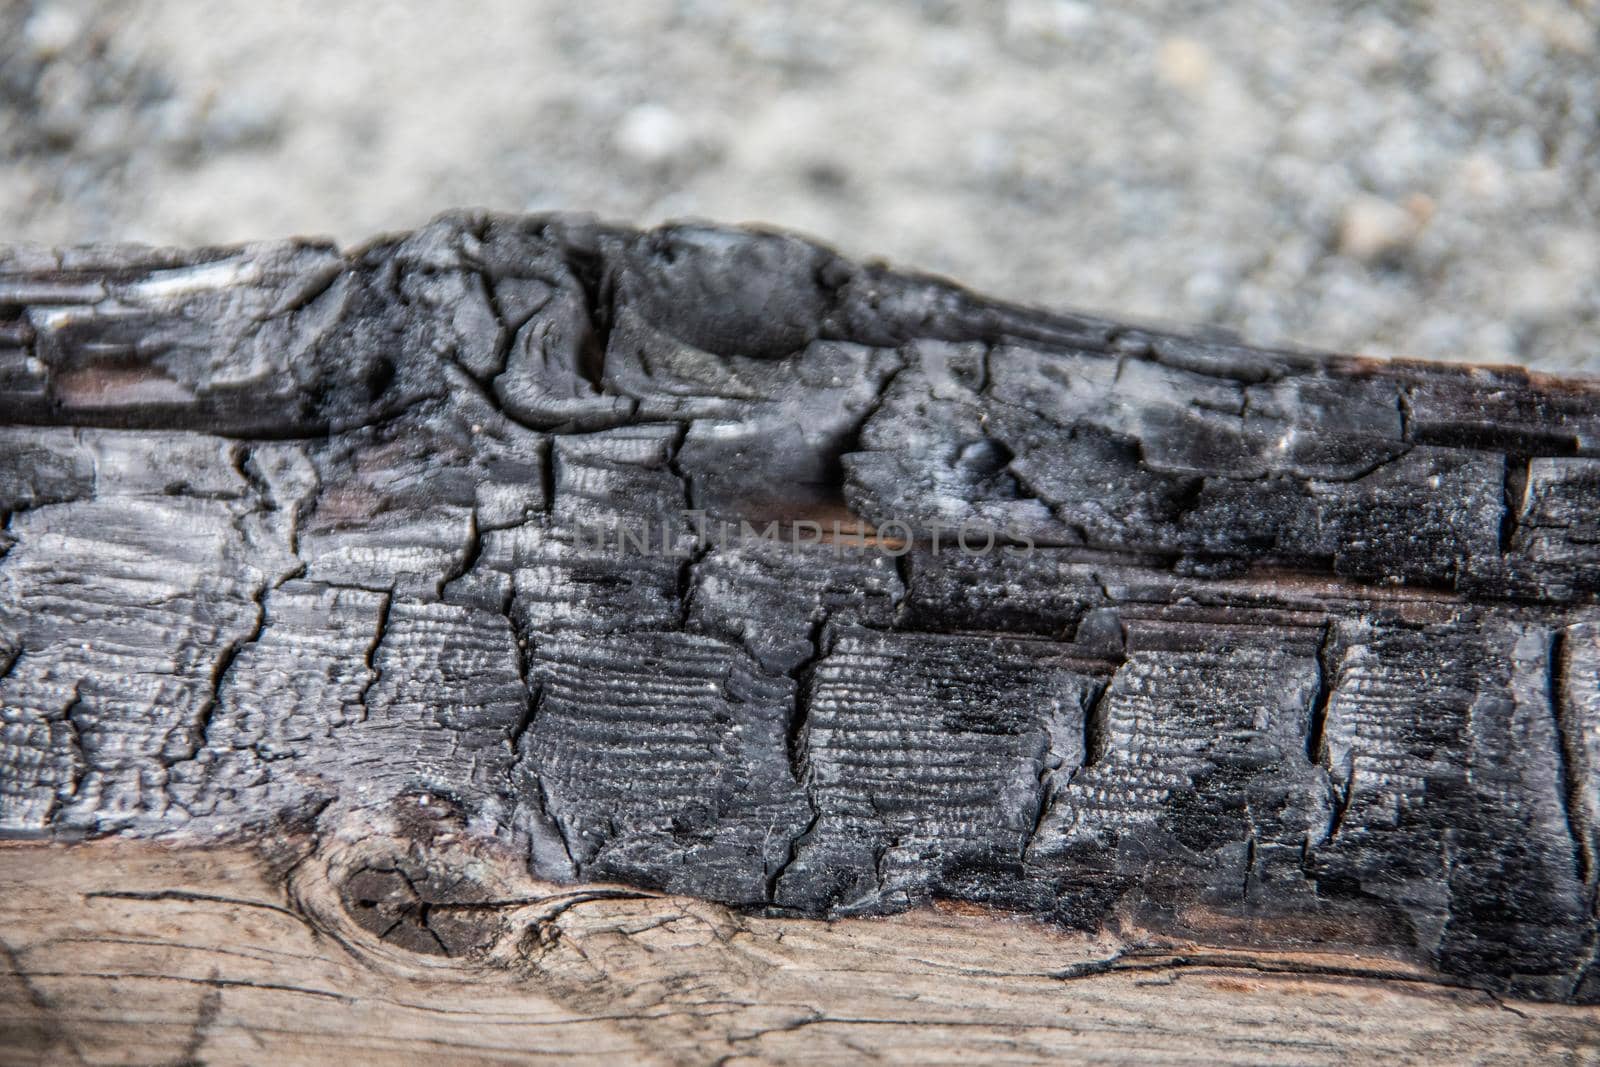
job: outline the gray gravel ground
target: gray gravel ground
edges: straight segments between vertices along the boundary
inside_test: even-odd
[[[640,223],[690,215],[803,230],[853,253],[935,270],[1001,296],[1152,320],[1213,324],[1258,342],[1600,370],[1600,9],[1594,0],[1500,0],[1091,4],[1082,0],[758,3],[753,0],[388,2],[165,0],[125,4],[0,2],[0,240],[212,243],[309,232],[354,242],[458,205],[513,210],[576,209]]]

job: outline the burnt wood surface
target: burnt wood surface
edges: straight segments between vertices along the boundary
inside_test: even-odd
[[[0,834],[22,841],[256,842],[431,807],[552,883],[612,883],[705,899],[765,920],[880,916],[944,900],[992,906],[1085,932],[1127,926],[1218,945],[1345,952],[1404,962],[1439,981],[1535,1000],[1600,1001],[1595,912],[1600,795],[1600,386],[1523,371],[1277,352],[1004,305],[934,279],[855,264],[793,236],[689,226],[638,232],[575,218],[459,215],[351,253],[300,241],[185,253],[126,247],[0,251]],[[348,870],[343,902],[372,933],[408,951],[453,958],[482,948],[437,914],[392,901],[445,900],[468,875],[410,860]]]

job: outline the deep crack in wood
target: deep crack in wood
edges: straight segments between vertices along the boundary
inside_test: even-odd
[[[0,252],[0,663],[0,826],[8,837],[269,838],[285,825],[432,796],[475,835],[515,847],[540,879],[623,882],[783,916],[878,915],[941,898],[990,905],[1089,930],[1124,921],[1213,944],[1329,947],[1391,955],[1501,995],[1595,1002],[1600,756],[1600,386],[1509,369],[1378,361],[1261,350],[1004,305],[937,280],[856,264],[788,235],[682,226],[641,233],[578,219],[454,216],[352,253],[298,241],[191,253],[124,248]],[[451,956],[483,940],[430,870],[398,861],[361,872],[346,903],[420,951]]]

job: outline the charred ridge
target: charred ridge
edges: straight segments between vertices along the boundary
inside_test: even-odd
[[[1330,945],[1421,963],[1451,983],[1544,1000],[1593,1000],[1600,636],[1600,385],[1521,372],[1277,352],[1001,304],[937,279],[860,265],[791,235],[684,224],[644,233],[580,218],[458,214],[352,252],[294,242],[192,252],[124,248],[37,258],[0,252],[0,663],[0,835],[264,837],[339,804],[445,797],[474,833],[516,843],[540,877],[608,879],[785,915],[883,914],[943,898],[1006,907],[1079,928],[1123,920],[1208,943]],[[433,912],[454,904],[406,870],[356,900],[418,952],[454,952]]]

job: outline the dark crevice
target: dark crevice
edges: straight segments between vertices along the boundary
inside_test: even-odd
[[[59,721],[65,728],[70,749],[71,778],[64,789],[59,782],[52,793],[49,806],[41,820],[42,826],[52,826],[68,802],[75,799],[89,768],[84,742],[84,726],[79,717],[84,712],[80,682],[73,689],[71,697],[59,715]]]
[[[370,693],[381,677],[381,671],[376,665],[378,650],[384,638],[393,601],[394,593],[382,593],[373,636],[364,653],[363,663],[367,676],[355,699],[360,711],[358,722],[366,722],[369,716],[368,699]]]
[[[1578,864],[1578,879],[1587,891],[1589,915],[1596,920],[1589,928],[1589,957],[1574,970],[1573,981],[1566,991],[1568,1001],[1579,996],[1589,980],[1589,975],[1600,962],[1600,857],[1595,856],[1593,827],[1589,825],[1589,812],[1584,804],[1584,786],[1580,767],[1584,769],[1584,722],[1569,720],[1575,709],[1566,677],[1568,646],[1565,629],[1557,629],[1550,637],[1547,691],[1551,713],[1555,720],[1555,757],[1562,812]]]
[[[1566,824],[1579,865],[1579,879],[1594,897],[1600,877],[1591,837],[1593,828],[1586,825],[1587,817],[1581,771],[1585,753],[1583,723],[1569,721],[1573,708],[1568,688],[1567,671],[1568,640],[1566,630],[1560,627],[1553,632],[1548,650],[1547,694],[1554,721],[1557,745],[1554,755],[1557,765],[1560,799]]]
[[[480,527],[477,508],[473,507],[468,513],[468,536],[460,564],[445,573],[435,584],[435,596],[442,598],[451,583],[470,576],[480,561],[483,549],[483,532]]]
[[[23,657],[23,648],[20,645],[0,651],[0,683],[4,682],[11,674]]]
[[[1246,852],[1243,863],[1242,883],[1240,890],[1240,901],[1248,901],[1250,888],[1254,877],[1257,857],[1257,838],[1253,833],[1246,843]]]
[[[535,722],[544,697],[544,689],[542,685],[529,691],[525,653],[519,657],[519,671],[525,696],[521,715],[508,734],[507,743],[512,754],[511,770],[514,771],[522,759],[521,744],[523,738]]]
[[[892,556],[901,588],[900,598],[896,604],[892,625],[896,628],[904,628],[912,611],[913,599],[913,586],[915,571],[912,552],[905,552]]]
[[[679,629],[688,629],[695,587],[694,578],[695,568],[701,564],[713,548],[715,542],[713,538],[702,536],[702,531],[697,528],[693,534],[695,542],[679,564],[676,580],[676,593],[679,605]],[[689,428],[683,427],[668,447],[666,466],[682,487],[684,509],[688,513],[699,514],[696,504],[693,478],[678,462]],[[668,527],[663,523],[663,550],[676,553],[676,545],[668,545]]]
[[[511,633],[523,712],[507,737],[511,755],[511,762],[507,769],[507,776],[513,775],[522,761],[521,741],[534,722],[544,697],[543,684],[534,685],[531,673],[531,663],[535,648],[535,637],[519,626],[508,593],[508,601],[501,606]]]
[[[1331,618],[1325,622],[1322,636],[1317,649],[1317,686],[1312,698],[1307,721],[1305,751],[1308,761],[1329,768],[1328,759],[1325,751],[1327,718],[1330,702],[1335,688],[1338,666],[1335,660],[1336,623]]]
[[[545,437],[542,442],[539,456],[543,495],[543,508],[545,515],[553,518],[555,509],[557,488],[556,451],[553,438]]]
[[[1329,772],[1329,790],[1331,794],[1332,803],[1327,826],[1321,843],[1331,842],[1339,835],[1354,798],[1354,761],[1351,768],[1342,781]]]
[[[692,477],[680,465],[680,454],[684,446],[689,430],[689,426],[680,424],[674,440],[668,443],[665,462],[667,469],[679,482],[682,488],[684,509],[692,512],[696,510],[695,492]]]
[[[811,816],[805,825],[788,840],[785,853],[778,865],[767,876],[765,889],[767,901],[774,906],[778,906],[778,893],[781,879],[799,857],[803,845],[815,831],[821,819],[821,812],[810,790],[802,785],[802,794],[810,808]]]
[[[57,401],[21,406],[0,401],[0,419],[11,425],[131,432],[152,431],[179,431],[203,433],[231,442],[317,443],[341,435],[386,427],[404,419],[428,404],[448,401],[447,392],[414,394],[398,407],[364,411],[347,417],[304,417],[300,412],[246,417],[234,411],[201,405],[192,407],[155,403],[136,409],[78,409],[65,412]],[[258,412],[261,405],[251,405],[248,397],[212,393],[207,395]]]
[[[221,690],[239,654],[245,647],[259,642],[267,624],[266,598],[269,590],[264,583],[253,590],[253,602],[255,617],[251,630],[244,636],[230,641],[214,663],[209,682],[209,691],[192,725],[189,743],[184,754],[171,762],[194,760],[209,743],[209,735],[215,713],[221,705]]]
[[[568,266],[581,292],[590,325],[589,335],[580,349],[577,370],[599,395],[605,392],[604,379],[605,363],[616,315],[614,285],[602,253],[578,249],[568,245],[564,250]]]
[[[290,908],[268,902],[235,897],[181,890],[132,891],[128,890],[96,890],[83,894],[85,899],[111,899],[153,902],[173,901],[188,902],[208,902],[273,911],[294,919],[312,929],[316,928],[306,917]]]
[[[332,289],[339,280],[354,273],[348,261],[341,258],[325,264],[320,270],[313,271],[301,284],[280,300],[272,313],[272,318],[291,317],[304,310]]]
[[[972,388],[972,393],[982,396],[990,392],[990,384],[991,360],[994,347],[993,343],[984,343],[982,347],[982,353],[978,361],[978,381]]]
[[[1417,446],[1406,442],[1399,450],[1376,459],[1364,466],[1346,470],[1335,478],[1312,478],[1292,476],[1293,480],[1303,487],[1308,487],[1314,483],[1321,483],[1337,485],[1352,485],[1406,459]],[[1273,475],[1269,473],[1261,478],[1235,479],[1237,481],[1260,481]]]
[[[202,986],[216,989],[243,988],[281,992],[336,1000],[349,1004],[357,999],[351,995],[284,983],[259,982],[216,977],[206,978],[135,971],[109,972],[85,971],[33,971],[33,976],[43,978],[87,978],[126,983],[132,980],[162,981]]]
[[[1566,991],[1567,1000],[1576,1000],[1588,985],[1590,976],[1600,965],[1600,930],[1592,930],[1589,936],[1591,945],[1588,957],[1574,972],[1573,980]]]
[[[539,896],[450,901],[436,900],[430,902],[430,910],[434,912],[447,911],[495,911],[530,907],[555,902],[554,915],[559,915],[579,904],[602,900],[658,899],[658,895],[646,892],[627,890],[585,890],[569,893],[562,893]],[[552,915],[546,915],[540,919],[549,919]]]
[[[649,892],[628,890],[585,890],[573,894],[555,904],[550,910],[539,916],[537,923],[541,925],[551,922],[574,908],[590,903],[608,901],[622,901],[658,899],[659,894]]]
[[[278,504],[270,486],[255,464],[254,450],[247,444],[235,446],[230,452],[235,472],[255,496],[261,511],[270,512],[278,510]],[[193,499],[194,493],[186,492],[182,494]]]
[[[813,651],[787,673],[795,683],[792,709],[786,733],[786,749],[791,773],[795,781],[806,789],[807,736],[816,665],[826,656],[827,628],[828,618],[825,612],[812,621],[808,636]]]
[[[1087,769],[1099,763],[1106,757],[1110,745],[1109,722],[1109,701],[1116,672],[1114,671],[1094,695],[1085,710],[1083,722],[1083,748],[1084,752],[1082,768]]]
[[[567,423],[555,429],[526,422],[504,406],[498,397],[488,390],[454,357],[448,354],[440,356],[440,363],[454,379],[453,384],[472,393],[495,415],[521,430],[548,439],[569,434],[581,435],[597,429],[664,427],[683,432],[693,419],[674,419],[669,417],[636,419],[631,417],[588,430],[575,430]],[[404,411],[372,424],[377,426],[396,419],[408,413]],[[551,479],[547,481],[547,499],[553,498],[555,482]],[[418,399],[423,400],[446,399],[429,395]],[[547,462],[552,462],[554,457],[547,457]],[[351,429],[368,428],[360,425]]]
[[[1499,547],[1502,554],[1511,551],[1515,542],[1529,479],[1531,461],[1528,457],[1507,456],[1504,462],[1503,510],[1499,533]]]
[[[1012,499],[1023,501],[1034,500],[1044,506],[1052,517],[1077,535],[1083,545],[1090,541],[1085,527],[1061,513],[1068,510],[1055,501],[1050,500],[1024,470],[1019,470],[1014,463],[1015,455],[1013,450],[1001,442],[995,442],[1006,454],[1001,470],[1010,480],[1014,489]]]
[[[1030,830],[1020,843],[1019,860],[1026,863],[1030,852],[1042,831],[1056,795],[1093,761],[1089,757],[1090,731],[1089,723],[1108,688],[1109,680],[1097,684],[1096,688],[1082,708],[1084,719],[1084,754],[1078,765],[1069,767],[1055,754],[1053,741],[1047,739],[1046,747],[1036,776],[1036,798]]]
[[[544,431],[522,421],[505,407],[491,389],[472,374],[470,370],[451,354],[440,355],[440,361],[447,374],[455,376],[454,385],[470,393],[495,415],[513,425],[531,433],[543,435]]]
[[[1070,981],[1094,977],[1116,972],[1141,972],[1197,970],[1241,970],[1269,974],[1296,975],[1320,978],[1405,983],[1454,989],[1493,996],[1467,982],[1436,974],[1416,974],[1401,970],[1338,966],[1319,961],[1271,960],[1220,953],[1195,953],[1175,954],[1146,950],[1129,950],[1105,959],[1075,964],[1049,975],[1057,980]]]
[[[1022,840],[1019,851],[1019,860],[1026,863],[1031,849],[1042,831],[1048,814],[1051,808],[1051,801],[1055,792],[1054,785],[1055,771],[1046,764],[1042,765],[1037,777],[1036,802],[1030,830]]]
[[[694,579],[695,569],[707,558],[714,546],[714,541],[708,537],[699,540],[690,552],[684,557],[679,565],[676,580],[676,593],[679,604],[678,627],[685,630],[689,629],[696,586]]]
[[[1332,841],[1339,833],[1354,798],[1355,786],[1355,763],[1352,757],[1349,769],[1341,776],[1336,773],[1327,735],[1332,700],[1338,688],[1341,654],[1337,621],[1331,618],[1325,624],[1324,632],[1317,649],[1317,683],[1309,711],[1306,728],[1306,758],[1313,766],[1321,768],[1325,772],[1329,809],[1328,821],[1320,843]],[[1309,861],[1313,846],[1308,837],[1302,858]]]
[[[829,476],[842,485],[845,476],[842,465],[843,456],[867,450],[861,441],[868,425],[882,410],[887,402],[891,389],[910,363],[904,352],[896,351],[897,364],[883,376],[876,386],[874,395],[857,417],[853,426],[843,434],[841,441],[829,465]]]

